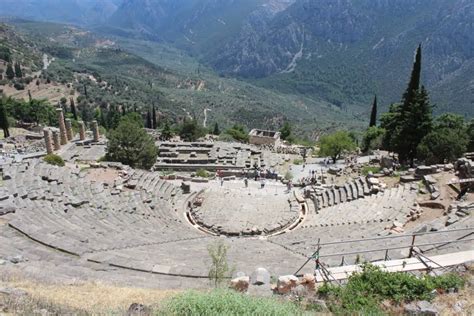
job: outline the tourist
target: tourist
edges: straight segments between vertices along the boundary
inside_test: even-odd
[[[244,180],[245,188],[248,188],[248,180],[246,177]]]
[[[265,185],[265,179],[262,179],[261,182],[261,189],[264,189]]]

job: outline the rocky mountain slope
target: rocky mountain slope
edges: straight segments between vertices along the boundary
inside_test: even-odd
[[[186,0],[179,2],[161,0],[126,0],[111,18],[111,25],[140,32],[154,39],[167,41],[199,57],[223,75],[259,79],[258,84],[288,92],[298,92],[311,97],[324,99],[343,108],[368,103],[373,94],[377,93],[385,104],[398,101],[404,88],[411,65],[413,51],[420,42],[424,48],[424,82],[432,92],[433,101],[439,105],[438,111],[449,109],[472,116],[474,96],[470,74],[473,70],[474,44],[474,2],[467,0],[399,0],[395,1],[379,0],[243,0],[206,1]]]
[[[297,94],[319,101],[329,102],[345,111],[356,112],[369,107],[373,94],[378,94],[380,103],[386,106],[390,103],[399,101],[407,82],[414,50],[420,42],[423,47],[423,82],[428,88],[438,113],[448,110],[471,116],[474,114],[474,48],[474,2],[470,0],[275,0],[103,0],[98,9],[93,9],[92,0],[64,0],[58,5],[59,0],[4,0],[0,14],[31,15],[38,19],[56,20],[60,19],[85,24],[103,33],[155,41],[178,48],[212,68],[222,76],[243,78],[253,84],[288,94]],[[41,7],[32,13],[41,1]]]

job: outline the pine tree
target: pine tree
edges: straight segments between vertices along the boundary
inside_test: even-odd
[[[6,138],[10,136],[9,129],[9,125],[8,118],[6,110],[5,102],[4,102],[3,98],[0,98],[0,128],[2,128],[4,135],[5,139]]]
[[[220,135],[220,131],[217,121],[214,126],[213,133],[213,135]]]
[[[153,103],[152,114],[152,125],[153,123],[152,129],[156,129],[157,127],[157,115],[155,106]]]
[[[12,80],[15,78],[15,73],[11,64],[10,62],[7,66],[6,73],[6,75],[7,79]]]
[[[71,112],[73,116],[74,120],[78,120],[77,112],[74,100],[71,96],[70,100],[70,104]]]
[[[372,107],[370,121],[369,127],[373,127],[377,125],[377,97],[375,94],[374,101]]]
[[[18,62],[16,62],[14,66],[15,68],[15,76],[18,78],[22,78],[23,76],[20,63]]]

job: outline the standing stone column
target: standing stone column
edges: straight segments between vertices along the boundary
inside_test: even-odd
[[[49,129],[45,128],[44,130],[43,128],[44,137],[46,148],[47,154],[51,154],[53,153],[53,149],[51,136],[51,132]]]
[[[53,134],[53,138],[54,150],[56,151],[61,149],[61,145],[60,140],[59,131],[58,129],[54,129],[52,132]]]
[[[86,134],[85,125],[83,121],[79,121],[78,124],[79,122],[79,132],[80,140],[83,141],[85,140],[86,136]]]
[[[73,138],[73,132],[71,119],[65,119],[66,133],[66,134],[68,141],[71,141]]]
[[[64,118],[63,109],[61,108],[57,108],[56,110],[58,114],[58,118],[59,124],[60,133],[61,145],[63,145],[67,144],[68,141],[67,140],[66,128]]]
[[[94,142],[98,142],[100,137],[98,124],[96,120],[92,121],[93,140]]]

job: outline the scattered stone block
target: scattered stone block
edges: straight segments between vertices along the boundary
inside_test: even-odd
[[[421,176],[436,173],[437,169],[437,167],[436,166],[418,166],[415,171],[416,174]],[[434,169],[432,168],[434,167]]]
[[[298,281],[299,281],[297,277],[293,275],[288,275],[284,276],[280,276],[278,279],[277,286],[277,290],[279,294],[286,294],[298,286]]]
[[[439,311],[437,309],[434,305],[427,301],[420,301],[418,302],[409,304],[405,306],[405,311],[408,315],[425,316],[435,316],[439,315]]]
[[[405,175],[400,177],[400,182],[405,183],[407,183],[417,181],[417,179],[412,175]]]
[[[239,292],[247,292],[248,289],[250,284],[250,277],[248,276],[242,276],[232,279],[230,283],[231,283],[230,287],[235,290]]]
[[[449,226],[459,221],[459,217],[455,215],[450,215],[447,220],[446,222],[446,226]]]
[[[300,283],[302,285],[306,288],[307,291],[314,292],[316,289],[316,279],[314,275],[315,274],[311,274],[307,273],[309,274],[304,274],[302,279]]]
[[[153,314],[151,308],[148,307],[142,304],[134,303],[132,304],[131,304],[127,311],[126,316],[150,316]]]
[[[264,268],[258,268],[252,273],[251,278],[251,284],[254,285],[261,285],[270,284],[270,273]]]
[[[430,198],[431,200],[435,200],[439,198],[440,196],[440,192],[438,191],[434,191],[436,192],[431,193],[431,197]]]

